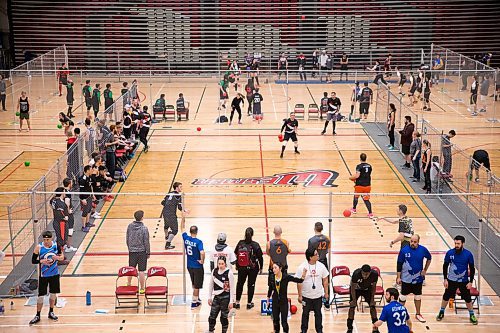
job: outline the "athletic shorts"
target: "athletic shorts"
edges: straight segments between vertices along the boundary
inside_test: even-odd
[[[86,99],[85,102],[87,109],[90,109],[92,105],[92,103],[90,99]]]
[[[91,198],[87,198],[86,200],[87,204],[85,206],[81,201],[81,205],[82,217],[86,217],[92,210],[92,200]]]
[[[369,304],[370,304],[371,301],[373,297],[371,290],[362,290],[356,289],[355,292],[356,304],[360,297],[363,297],[365,302]],[[350,300],[353,301],[351,292],[350,295]]]
[[[64,78],[60,77],[59,79],[59,83],[63,85],[67,85],[68,83],[67,78]]]
[[[470,303],[471,301],[471,297],[470,290],[466,288],[466,286],[469,282],[460,282],[452,281],[448,279],[448,287],[445,291],[443,295],[443,300],[447,301],[451,298],[455,299],[457,289],[460,290],[461,297],[466,303]]]
[[[258,115],[262,114],[260,103],[259,104],[255,104],[254,102],[253,107],[253,114],[260,114]]]
[[[418,295],[422,295],[422,288],[423,284],[421,283],[414,284],[402,282],[401,291],[401,295],[405,295],[404,296],[411,294]]]
[[[19,119],[24,119],[28,120],[30,119],[29,112],[21,112],[19,116],[21,118]]]
[[[168,237],[168,233],[173,233],[171,234],[176,235],[178,232],[178,222],[177,217],[171,217],[169,218],[164,218],[164,222],[165,238],[166,240]]]
[[[415,86],[411,88],[410,87],[409,95],[412,96],[413,96],[416,90],[416,86]]]
[[[289,133],[285,132],[284,135],[284,141],[287,141],[291,139],[294,142],[298,142],[297,137],[295,132],[293,133]]]
[[[129,252],[129,266],[134,267],[138,267],[138,271],[143,272],[145,272],[147,268],[147,260],[148,260],[146,252]]]
[[[220,91],[220,100],[227,100],[228,98],[228,96],[227,91],[224,97],[224,93]]]
[[[355,193],[360,193],[362,194],[357,194],[354,196],[358,199],[360,195],[362,196],[363,200],[368,200],[370,199],[370,195],[369,194],[371,191],[371,186],[366,186],[354,185]],[[367,194],[364,194],[365,193]]]
[[[401,145],[402,149],[402,153],[405,155],[409,155],[410,153],[410,145]]]
[[[482,152],[474,152],[473,156],[472,168],[478,170],[479,170],[481,164],[488,170],[490,170],[490,165],[489,156],[487,156]]]
[[[369,111],[370,103],[361,103],[360,102],[359,107],[360,114],[364,114],[368,115]]]
[[[327,113],[327,119],[325,120],[329,121],[331,120],[333,121],[337,121],[337,114],[335,113],[329,113],[331,112]]]
[[[428,92],[424,92],[424,100],[427,102],[429,102],[430,94],[432,93]]]
[[[471,105],[476,104],[477,104],[477,94],[472,94],[474,95],[471,95],[470,99],[470,103]]]
[[[55,294],[60,293],[60,275],[58,274],[53,276],[47,277],[40,277],[39,280],[38,296],[44,296],[48,294],[48,292]]]
[[[199,268],[191,268],[187,267],[188,270],[192,284],[193,289],[200,289],[203,287],[204,275],[204,271],[203,267]]]
[[[68,229],[72,229],[74,226],[74,214],[69,214],[68,217],[68,219],[67,223]]]

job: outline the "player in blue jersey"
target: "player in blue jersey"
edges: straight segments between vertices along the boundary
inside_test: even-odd
[[[387,304],[383,308],[379,320],[373,324],[373,331],[377,330],[385,322],[387,323],[388,333],[412,333],[412,323],[407,310],[404,306],[398,302],[399,293],[397,289],[393,288],[388,288],[385,293],[385,297]]]
[[[205,258],[205,253],[202,241],[197,238],[198,229],[197,226],[190,226],[190,236],[184,231],[182,235],[185,251],[187,258],[187,267],[190,277],[192,283],[193,293],[191,308],[195,308],[201,305],[201,301],[199,297],[199,290],[203,287],[204,273],[203,265]],[[181,223],[181,228],[184,229],[184,223]]]
[[[410,240],[410,244],[402,248],[399,253],[397,261],[397,284],[401,286],[401,293],[398,301],[403,305],[405,305],[407,295],[413,294],[416,311],[416,319],[421,322],[426,322],[420,311],[421,307],[422,288],[426,273],[431,262],[432,257],[427,248],[419,244],[420,236],[416,234],[411,236]],[[426,259],[425,268],[424,265],[424,259]]]
[[[468,250],[464,248],[465,237],[458,235],[454,238],[455,248],[448,251],[445,256],[443,267],[444,285],[445,289],[439,313],[436,319],[439,321],[443,320],[445,308],[450,298],[455,298],[457,289],[460,290],[461,297],[466,303],[469,314],[470,321],[473,325],[477,325],[478,321],[474,314],[470,291],[475,274],[475,270],[473,254]]]
[[[50,289],[50,295],[49,299],[50,309],[48,314],[48,318],[57,322],[58,318],[54,313],[54,307],[56,302],[57,294],[60,293],[60,277],[57,262],[64,259],[61,249],[52,239],[52,234],[49,230],[42,233],[43,242],[37,245],[36,246],[33,252],[32,259],[32,264],[39,264],[39,272],[40,270],[37,304],[37,312],[35,317],[28,324],[33,325],[40,322],[40,315],[43,305],[44,297]]]

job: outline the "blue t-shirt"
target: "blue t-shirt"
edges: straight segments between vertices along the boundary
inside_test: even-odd
[[[405,322],[409,319],[409,315],[407,309],[403,305],[396,301],[393,301],[388,304],[384,306],[381,314],[379,320],[383,321],[387,323],[389,333],[408,333],[411,331]]]
[[[56,242],[53,241],[51,246],[48,248],[43,245],[43,241],[40,245],[39,258],[40,260],[47,259],[52,259],[52,262],[49,264],[40,264],[40,277],[49,277],[59,275],[58,265],[57,264],[57,260],[53,260],[52,257],[58,254],[58,250]]]
[[[201,260],[201,256],[200,252],[204,250],[202,241],[196,238],[190,237],[185,231],[182,236],[184,243],[185,251],[187,258],[187,268],[201,268],[204,266],[197,261]]]
[[[452,281],[459,282],[468,282],[468,268],[469,264],[474,264],[474,259],[472,253],[468,250],[464,248],[458,255],[455,250],[456,249],[451,249],[446,253],[444,261],[445,263],[449,263],[448,274],[447,279]]]
[[[414,249],[409,245],[408,245],[401,249],[397,261],[398,263],[402,264],[401,278],[404,283],[414,284],[418,284],[423,283],[424,278],[421,276],[421,272],[423,269],[423,264],[424,258],[431,261],[431,255],[427,248],[421,245]]]

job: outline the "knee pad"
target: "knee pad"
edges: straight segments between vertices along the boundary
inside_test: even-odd
[[[407,297],[405,296],[407,295],[400,295],[399,297],[399,301],[402,302],[406,302]],[[415,298],[416,300],[416,297]]]
[[[38,296],[37,299],[37,304],[43,304],[44,300],[44,296]]]
[[[422,295],[415,295],[414,298],[414,300],[419,301],[422,299]]]
[[[72,237],[71,236],[73,235],[74,229],[72,228],[71,227],[68,231],[68,236]]]
[[[58,295],[54,293],[50,293],[50,297],[49,295],[50,300],[56,300],[57,296]]]

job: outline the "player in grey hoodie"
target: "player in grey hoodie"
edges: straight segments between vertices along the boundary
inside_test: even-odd
[[[147,268],[147,260],[150,255],[150,250],[149,231],[142,221],[145,213],[141,210],[134,212],[135,221],[128,225],[126,237],[127,245],[129,252],[129,266],[135,267],[138,266],[140,287],[140,293],[144,293],[145,277],[145,272]],[[131,276],[128,279],[129,286],[131,282]]]

